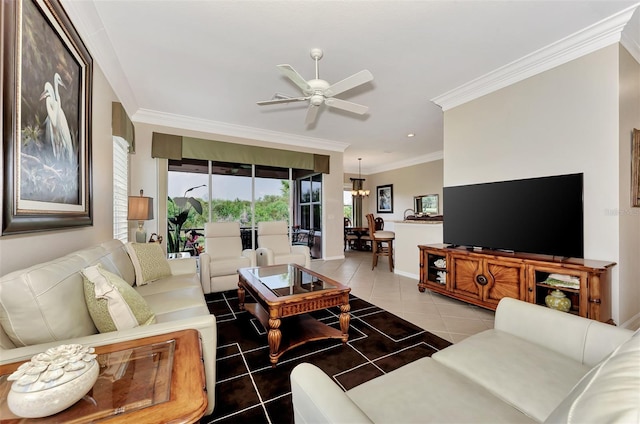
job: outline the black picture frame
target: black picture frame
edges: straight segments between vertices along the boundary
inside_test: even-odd
[[[393,184],[386,185],[376,186],[376,199],[377,213],[393,213]]]
[[[2,2],[3,34],[1,57],[4,74],[2,79],[3,107],[3,206],[2,235],[33,232],[92,225],[91,121],[93,60],[65,11],[58,0],[14,0]]]

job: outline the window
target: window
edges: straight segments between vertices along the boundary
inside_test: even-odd
[[[299,224],[301,229],[307,230],[312,229],[317,231],[321,231],[321,209],[322,175],[318,174],[312,176],[303,178],[298,180],[299,194]]]
[[[216,164],[212,170],[212,213],[211,222],[228,221],[239,221],[241,228],[241,236],[243,249],[254,248],[255,231],[252,230],[254,211],[252,199],[253,182],[252,175],[252,166],[244,164],[233,164],[214,162]]]
[[[204,226],[209,215],[208,188],[208,174],[199,172],[169,171],[168,184],[167,216],[168,220],[167,247],[169,253],[186,251],[196,256],[204,249]]]
[[[255,211],[255,223],[266,221],[285,221],[290,225],[289,212],[290,205],[289,184],[289,169],[284,168],[256,165],[255,191],[254,197]]]
[[[127,218],[128,198],[128,142],[121,137],[115,136],[113,138],[113,237],[124,242],[128,242],[128,222]]]
[[[192,241],[203,232],[206,221],[238,221],[241,226],[241,233],[244,248],[253,248],[255,235],[254,225],[261,221],[270,221],[283,220],[289,222],[289,169],[285,168],[192,159],[169,160],[168,189],[168,252],[178,252],[189,248]],[[196,248],[200,251],[204,248],[204,243],[199,236]],[[209,185],[211,189],[211,199],[209,199]]]
[[[353,214],[353,197],[351,191],[351,189],[345,189],[343,192],[343,211],[344,217],[349,219],[352,223],[354,221]]]

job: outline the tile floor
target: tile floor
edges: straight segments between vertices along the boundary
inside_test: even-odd
[[[347,250],[343,260],[313,260],[311,268],[352,288],[352,294],[391,312],[396,315],[421,327],[428,331],[454,343],[483,330],[493,328],[494,312],[428,291],[422,293],[418,291],[416,280],[389,272],[387,258],[381,258],[376,268],[371,270],[371,253]]]

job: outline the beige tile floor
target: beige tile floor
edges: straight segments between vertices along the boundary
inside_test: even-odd
[[[371,253],[346,250],[344,260],[313,260],[311,268],[352,288],[353,294],[423,328],[428,331],[454,343],[458,342],[471,335],[493,327],[494,319],[494,312],[428,291],[422,293],[418,291],[417,280],[391,273],[388,266],[387,258],[381,258],[375,270],[371,269]]]

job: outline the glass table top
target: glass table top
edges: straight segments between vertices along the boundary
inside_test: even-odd
[[[77,423],[92,423],[168,401],[171,394],[171,377],[176,341],[172,340],[98,355],[96,359],[100,367],[98,379],[92,389],[74,405],[50,417],[34,420],[38,422]],[[26,423],[32,420],[18,417],[8,409],[7,398],[12,382],[7,380],[8,374],[0,376],[0,423]]]
[[[253,268],[248,271],[273,293],[279,297],[305,293],[314,292],[337,288],[334,284],[323,280],[319,277],[291,264],[283,265],[255,268]]]

